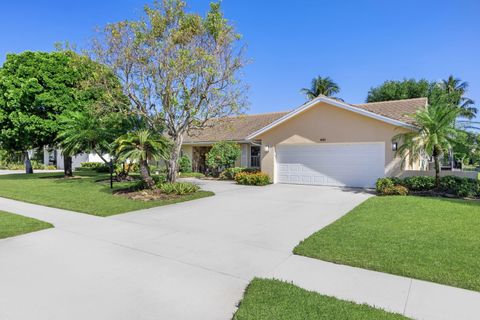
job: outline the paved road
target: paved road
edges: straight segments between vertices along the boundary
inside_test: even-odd
[[[0,207],[4,210],[20,213],[54,223],[55,228],[0,241],[0,319],[83,319],[121,320],[142,319],[230,319],[246,285],[255,276],[267,275],[288,259],[294,246],[302,239],[341,216],[370,196],[362,191],[323,187],[276,185],[264,187],[245,187],[226,182],[202,182],[205,189],[216,191],[216,196],[185,203],[135,212],[107,218],[102,218],[8,200],[0,198]]]

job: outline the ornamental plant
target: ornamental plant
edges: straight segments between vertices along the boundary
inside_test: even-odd
[[[240,156],[241,152],[240,146],[236,143],[231,141],[221,141],[214,144],[211,149],[206,156],[206,164],[211,168],[217,171],[220,171],[224,169],[233,167],[235,163]]]

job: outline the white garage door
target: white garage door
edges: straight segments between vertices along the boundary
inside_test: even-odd
[[[276,148],[277,176],[278,182],[282,183],[339,186],[360,187],[373,187],[377,178],[384,176],[385,154],[385,147],[384,143],[364,143],[360,144],[329,144],[307,145],[278,145]]]

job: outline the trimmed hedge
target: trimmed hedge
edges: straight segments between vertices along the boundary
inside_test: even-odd
[[[269,184],[270,184],[270,178],[267,174],[260,172],[253,173],[245,172],[240,172],[235,175],[235,180],[238,184],[247,185],[263,186]]]
[[[438,190],[435,189],[435,177],[427,176],[412,176],[414,177],[400,178],[381,178],[376,181],[376,190],[379,195],[389,195],[398,194],[398,188],[395,192],[392,189],[400,186],[406,189],[408,193],[425,192],[434,191],[452,195],[463,198],[465,197],[476,198],[480,198],[480,185],[478,180],[453,176],[445,176],[440,178],[440,186]]]

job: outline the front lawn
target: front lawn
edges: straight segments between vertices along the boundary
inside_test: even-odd
[[[332,262],[420,279],[473,290],[480,291],[480,202],[472,201],[406,196],[395,197],[373,197],[357,207],[345,216],[301,242],[293,251],[297,254]]]
[[[359,320],[366,319],[408,319],[400,315],[391,313],[365,305],[361,305],[308,291],[288,283],[283,282],[276,280],[254,279],[247,288],[243,299],[232,320],[319,320],[323,319],[334,320],[354,319]]]
[[[51,224],[42,221],[27,217],[6,212],[0,210],[0,239],[2,239],[27,233],[41,230],[53,227]]]
[[[212,192],[202,191],[177,197],[173,199],[148,201],[134,200],[117,195],[113,195],[111,190],[107,181],[99,182],[97,180],[107,179],[108,175],[89,172],[79,172],[75,178],[64,179],[62,173],[52,174],[53,173],[28,175],[24,174],[0,175],[0,196],[27,202],[101,216],[108,216],[131,211],[187,201],[214,195]],[[118,190],[132,185],[131,181],[128,183],[114,183],[114,190]]]

